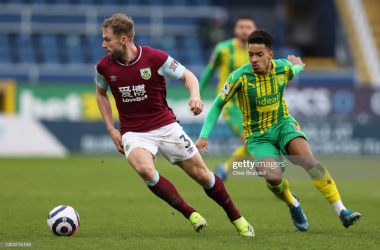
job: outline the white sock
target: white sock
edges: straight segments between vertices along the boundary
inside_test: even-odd
[[[213,172],[209,172],[211,173],[211,181],[209,185],[205,186],[202,186],[206,189],[210,189],[214,187],[213,186],[215,185],[215,176]]]
[[[331,204],[335,210],[335,212],[336,212],[339,217],[341,212],[344,208],[346,211],[346,209],[341,200],[338,201],[333,203],[331,203]]]
[[[298,200],[293,197],[293,200],[291,204],[289,204],[287,205],[291,208],[294,208],[299,206],[299,204]]]

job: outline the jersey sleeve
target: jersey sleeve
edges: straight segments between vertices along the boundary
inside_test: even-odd
[[[220,65],[221,57],[221,44],[218,44],[215,48],[209,60],[208,67],[209,67],[214,70]]]
[[[222,100],[219,96],[217,96],[210,110],[207,115],[205,120],[200,134],[199,137],[202,137],[208,139],[213,127],[214,127],[217,122],[219,117],[226,102]]]
[[[292,64],[289,60],[285,59],[283,60],[285,61],[287,65],[288,74],[288,78],[289,82],[291,80],[299,73],[303,70],[302,66],[297,64],[295,65]]]
[[[171,79],[177,80],[181,78],[185,71],[185,67],[182,65],[177,61],[172,58],[173,57],[168,56],[167,60],[163,63],[163,65],[159,68],[158,73],[159,74],[165,77],[167,77]]]
[[[242,77],[238,77],[233,74],[235,73],[231,73],[227,79],[226,83],[224,85],[220,91],[218,95],[220,98],[226,102],[227,102],[241,89],[243,82],[243,81]]]
[[[199,80],[200,88],[200,92],[202,93],[203,91],[207,86],[211,80],[217,67],[219,67],[221,59],[221,48],[220,44],[218,45],[217,45],[212,54],[209,60],[209,62],[206,68],[203,72]]]
[[[292,65],[290,66],[289,67],[289,75],[288,79],[291,80],[296,76],[293,65]]]
[[[101,88],[103,89],[107,89],[108,87],[108,83],[103,75],[101,75],[98,71],[98,65],[96,65],[95,68],[96,75],[95,80],[96,84]]]
[[[301,65],[297,64],[293,66],[294,76],[294,77],[298,75],[298,72],[299,74],[302,70],[303,72],[303,69]]]

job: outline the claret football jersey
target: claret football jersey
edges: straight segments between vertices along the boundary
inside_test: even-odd
[[[121,133],[132,132],[147,132],[175,122],[178,122],[172,110],[168,105],[166,99],[166,86],[165,77],[172,79],[180,79],[185,71],[185,67],[162,51],[145,46],[137,46],[137,57],[127,65],[117,60],[112,60],[108,55],[103,57],[96,66],[96,83],[100,88],[105,89],[110,88],[115,100],[119,115]]]

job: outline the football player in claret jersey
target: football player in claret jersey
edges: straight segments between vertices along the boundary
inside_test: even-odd
[[[140,176],[151,191],[190,220],[195,231],[198,232],[207,225],[205,220],[193,207],[189,206],[179,194],[173,184],[158,173],[154,165],[155,156],[158,150],[172,164],[178,165],[192,178],[203,187],[207,195],[223,208],[240,235],[249,236],[254,236],[254,230],[240,214],[236,208],[219,177],[210,172],[204,163],[194,144],[183,130],[166,101],[166,90],[165,77],[182,80],[190,94],[189,105],[195,116],[203,111],[203,104],[200,98],[198,81],[194,75],[177,61],[162,51],[148,47],[135,45],[133,41],[134,37],[134,27],[132,19],[122,14],[116,14],[102,23],[103,34],[103,42],[102,46],[109,54],[103,57],[96,66],[96,93],[98,106],[106,125],[107,129],[120,153],[124,154],[130,164]],[[110,102],[107,90],[109,86],[115,99],[120,121],[121,134],[114,126]]]
[[[249,16],[240,16],[236,22],[234,30],[236,37],[219,43],[217,45],[213,52],[208,65],[202,74],[199,81],[200,85],[200,92],[202,93],[207,85],[208,85],[216,69],[219,68],[219,81],[216,90],[217,95],[224,84],[225,80],[231,72],[241,67],[249,62],[248,53],[248,37],[256,28],[254,20]],[[227,163],[233,162],[235,158],[244,155],[249,155],[244,139],[244,132],[242,126],[243,122],[243,118],[239,107],[239,103],[237,97],[233,97],[223,108],[222,112],[224,119],[235,136],[240,138],[243,144],[236,149],[232,154],[232,156],[226,163],[220,164],[216,167],[216,174],[224,181],[226,178],[228,170],[232,169],[232,165]]]
[[[362,217],[360,213],[345,209],[336,186],[328,170],[314,158],[310,149],[306,135],[302,132],[297,122],[289,113],[284,97],[284,92],[288,81],[293,79],[298,73],[302,71],[305,65],[299,57],[290,56],[286,59],[272,60],[273,52],[271,48],[274,38],[266,30],[256,30],[248,38],[250,63],[231,73],[215,101],[207,116],[199,139],[196,144],[199,153],[203,147],[207,153],[208,143],[207,139],[220,114],[223,107],[237,92],[241,111],[244,119],[243,127],[249,153],[255,156],[255,168],[266,180],[267,187],[281,200],[288,205],[294,225],[301,231],[307,231],[309,226],[307,219],[296,196],[290,192],[288,181],[282,177],[284,166],[280,152],[287,157],[294,163],[305,169],[310,176],[314,185],[325,197],[335,210],[342,223],[347,228]]]

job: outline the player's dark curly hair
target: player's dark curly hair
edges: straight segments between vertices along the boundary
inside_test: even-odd
[[[256,30],[249,35],[248,40],[248,44],[265,44],[265,47],[269,49],[272,49],[272,46],[274,41],[274,37],[267,31],[263,29],[258,29],[260,30]]]

